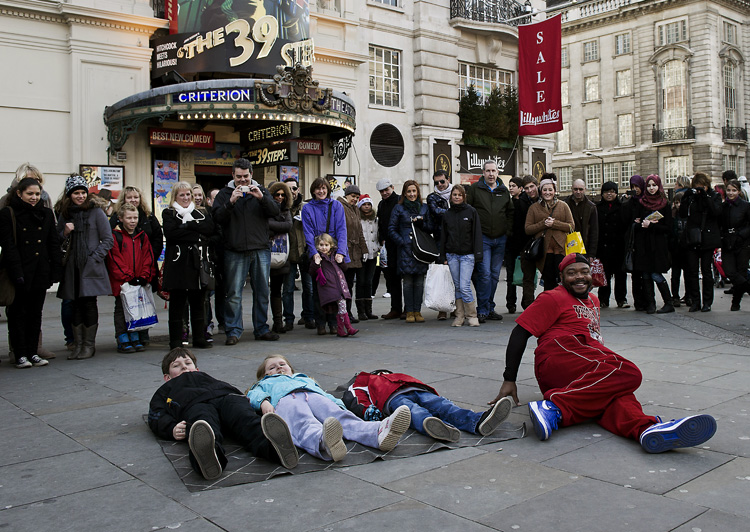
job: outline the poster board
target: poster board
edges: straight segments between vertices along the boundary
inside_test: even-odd
[[[162,160],[154,160],[154,214],[161,223],[162,217],[162,213],[169,205],[169,196],[173,186],[179,181],[179,163],[176,161]]]
[[[125,168],[121,166],[95,165],[80,164],[79,169],[80,175],[86,180],[88,188],[89,194],[95,194],[109,201],[113,204],[117,201],[124,186]]]

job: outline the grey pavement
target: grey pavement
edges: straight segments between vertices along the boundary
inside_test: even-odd
[[[159,308],[160,324],[151,332],[155,341],[146,352],[128,355],[116,353],[112,321],[113,298],[100,298],[100,327],[96,357],[82,361],[66,361],[57,300],[50,294],[45,308],[44,343],[59,356],[46,367],[17,370],[8,363],[5,333],[0,344],[0,529],[19,531],[251,531],[434,530],[707,532],[748,530],[750,515],[750,318],[750,300],[741,312],[729,312],[730,298],[717,289],[712,313],[688,313],[684,306],[674,314],[652,316],[624,309],[603,309],[602,326],[605,344],[638,364],[645,378],[637,395],[647,413],[670,419],[700,412],[712,413],[718,421],[717,435],[701,447],[650,456],[636,442],[614,436],[593,423],[561,429],[544,443],[533,436],[479,447],[440,451],[416,457],[273,479],[269,481],[195,493],[187,491],[142,419],[152,394],[162,381],[160,361],[167,350],[166,310]],[[475,328],[454,328],[427,309],[424,324],[377,320],[359,323],[360,333],[354,338],[321,337],[299,326],[276,342],[256,342],[247,330],[238,346],[226,347],[220,334],[212,350],[196,350],[200,369],[244,389],[253,383],[257,366],[266,355],[279,352],[289,357],[296,369],[312,375],[328,390],[346,382],[357,371],[387,368],[413,374],[462,406],[482,411],[501,385],[505,349],[513,316]],[[529,423],[526,402],[542,398],[533,376],[533,339],[519,374],[519,396],[523,405],[514,409],[510,420]],[[373,308],[379,315],[386,312],[390,301],[377,295]],[[498,310],[504,309],[504,284],[497,294]],[[249,292],[243,308],[250,310]]]

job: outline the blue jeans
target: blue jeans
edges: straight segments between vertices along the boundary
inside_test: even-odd
[[[233,336],[238,338],[243,334],[242,304],[242,295],[246,277],[250,273],[250,286],[253,292],[253,305],[252,310],[253,332],[256,338],[270,331],[267,322],[269,294],[270,259],[271,255],[269,249],[242,252],[238,253],[230,250],[225,250],[225,282],[226,292],[225,315],[225,328],[227,337]]]
[[[483,250],[483,261],[477,265],[475,284],[477,295],[477,300],[478,314],[487,315],[495,309],[495,295],[503,262],[507,236],[503,236],[496,238],[489,238],[482,234]]]
[[[419,274],[403,274],[403,287],[404,309],[405,312],[420,312],[424,293],[424,287],[425,275]]]
[[[460,430],[476,434],[476,427],[483,413],[474,412],[457,406],[449,400],[445,398],[426,391],[416,390],[397,395],[390,400],[388,404],[389,409],[393,411],[400,406],[406,405],[411,413],[411,428],[422,434],[426,434],[423,427],[424,420],[428,417],[436,417]]]
[[[656,272],[649,273],[647,272],[643,272],[643,277],[644,281],[654,280],[652,281],[658,284],[661,283],[666,282],[666,280],[664,276],[660,273]]]
[[[452,253],[447,253],[446,257],[455,288],[455,296],[456,300],[461,300],[466,303],[470,303],[474,300],[471,288],[471,278],[474,267],[474,255],[469,254],[465,255],[460,255]]]

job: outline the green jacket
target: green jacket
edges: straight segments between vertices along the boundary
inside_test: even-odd
[[[505,235],[512,237],[514,213],[514,206],[509,191],[498,177],[498,186],[492,191],[482,177],[480,180],[467,188],[467,203],[475,208],[478,213],[481,225],[482,234],[489,238],[498,238]]]

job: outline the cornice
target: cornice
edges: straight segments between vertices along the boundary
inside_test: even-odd
[[[341,65],[355,68],[368,61],[369,61],[369,56],[364,54],[359,54],[332,49],[319,47],[315,46],[315,61],[317,62]]]

